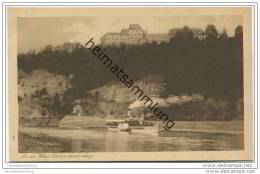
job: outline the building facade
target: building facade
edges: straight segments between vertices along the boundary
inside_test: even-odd
[[[101,44],[104,45],[111,45],[118,46],[123,44],[128,45],[137,45],[147,43],[154,43],[152,42],[158,43],[165,42],[169,42],[170,38],[170,35],[166,34],[147,34],[147,32],[141,28],[142,27],[138,24],[130,24],[128,29],[122,29],[120,33],[112,32],[105,34],[101,39]]]
[[[202,29],[198,28],[192,28],[193,33],[195,38],[200,39],[198,40],[202,40],[206,39],[206,34]]]
[[[177,32],[181,30],[181,28],[174,28],[170,29],[168,33],[154,34],[149,34],[144,30],[142,28],[139,24],[130,24],[128,29],[122,29],[121,32],[113,32],[107,33],[102,37],[101,38],[101,44],[107,46],[109,45],[118,46],[125,44],[126,45],[138,45],[146,43],[156,43],[169,42],[171,38],[175,36]],[[191,28],[194,37],[200,39],[198,40],[203,40],[206,38],[206,34],[202,29],[198,28]]]

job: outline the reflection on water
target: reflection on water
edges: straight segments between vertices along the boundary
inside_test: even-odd
[[[21,128],[19,136],[19,152],[135,152],[164,151],[198,151],[239,150],[243,149],[243,133],[239,132],[238,133],[216,132],[203,132],[179,131],[160,133],[159,135],[153,134],[140,134],[94,130],[66,130],[54,128]]]

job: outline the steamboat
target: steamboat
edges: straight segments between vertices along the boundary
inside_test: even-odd
[[[145,110],[144,109],[143,114],[139,115],[132,115],[131,113],[131,109],[128,109],[128,116],[124,119],[112,119],[106,120],[106,126],[109,131],[114,131],[138,133],[157,133],[159,132],[159,128],[161,124],[161,121],[155,121],[155,118]]]

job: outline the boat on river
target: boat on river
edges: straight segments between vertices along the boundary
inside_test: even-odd
[[[131,113],[132,109],[134,109],[130,107],[137,104],[134,103],[128,107],[128,115],[122,119],[112,119],[106,120],[106,126],[109,131],[129,132],[134,133],[157,133],[159,132],[159,128],[161,124],[161,121],[154,121],[157,120],[153,117],[151,115],[144,107],[141,112],[142,113],[136,114]]]
[[[129,132],[135,133],[158,133],[159,128],[158,127],[159,125],[157,121],[152,121],[136,119],[130,118],[131,119],[119,120],[107,120],[106,123],[107,129],[110,131]]]

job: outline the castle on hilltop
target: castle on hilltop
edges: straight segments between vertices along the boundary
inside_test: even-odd
[[[114,32],[110,32],[105,34],[101,39],[101,44],[104,45],[113,45],[117,46],[122,44],[131,45],[137,45],[147,43],[151,43],[155,42],[158,43],[165,42],[169,42],[170,38],[171,38],[170,35],[166,34],[147,34],[147,32],[141,28],[142,27],[138,24],[130,24],[128,29],[122,29],[120,33]]]
[[[174,33],[179,29],[171,29],[168,33],[152,34],[148,34],[147,31],[143,30],[141,26],[138,24],[130,24],[128,29],[122,29],[121,32],[110,32],[101,37],[101,44],[105,46],[111,45],[118,46],[123,45],[121,44],[130,45],[140,45],[146,43],[156,43],[169,42],[172,37],[174,37]],[[196,28],[192,28],[195,37],[201,40],[205,39],[206,36],[204,31],[200,29]]]

